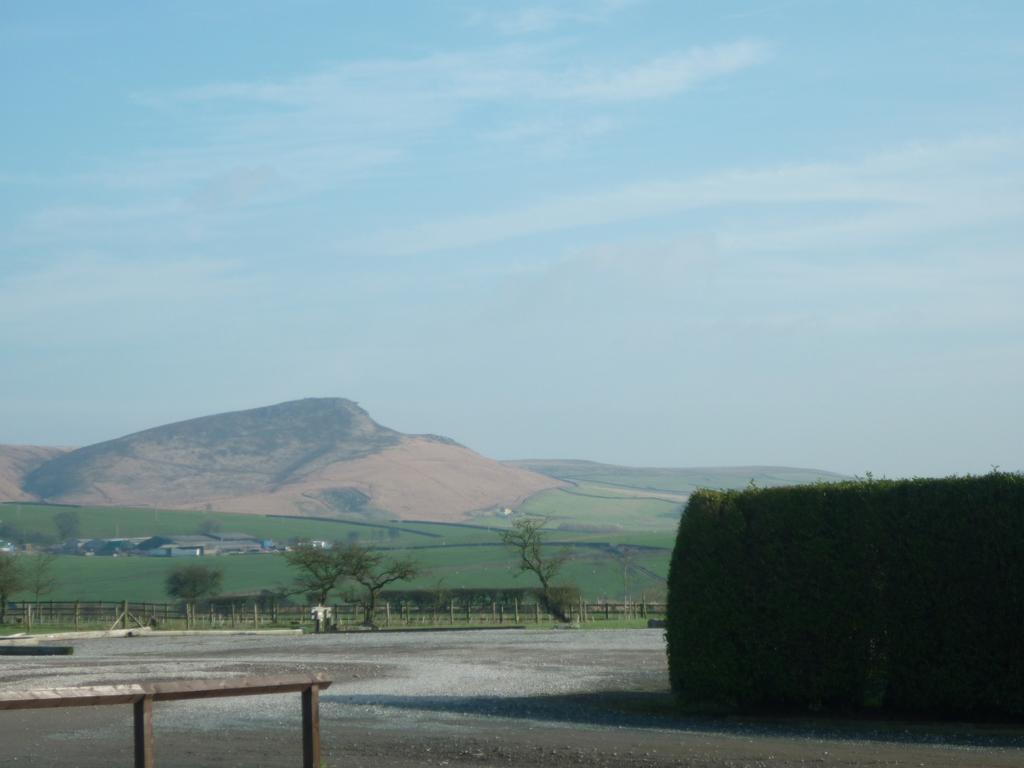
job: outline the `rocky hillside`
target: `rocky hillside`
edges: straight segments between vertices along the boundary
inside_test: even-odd
[[[21,492],[29,497],[50,502],[128,506],[143,505],[171,508],[205,508],[246,513],[378,517],[457,521],[480,509],[515,505],[532,494],[559,484],[558,480],[485,458],[447,438],[403,434],[379,425],[353,401],[335,398],[301,400],[260,408],[199,418],[155,428],[57,455],[40,463],[24,475]]]
[[[26,475],[45,462],[66,452],[71,449],[39,446],[9,445],[0,445],[0,501],[29,501],[35,497],[23,489]]]

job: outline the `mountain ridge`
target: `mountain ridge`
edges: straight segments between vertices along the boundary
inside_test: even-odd
[[[477,510],[520,502],[537,491],[560,485],[559,481],[484,458],[449,438],[436,435],[406,435],[377,423],[356,402],[342,398],[308,398],[264,407],[199,417],[148,429],[48,457],[25,472],[20,491],[42,501],[126,506],[139,505],[273,514],[434,516],[438,519],[464,519]]]
[[[34,446],[0,446],[0,501],[38,501],[105,506],[211,510],[244,513],[368,519],[430,519],[440,522],[465,522],[483,513],[500,515],[505,507],[515,508],[542,491],[581,485],[634,489],[643,495],[665,496],[681,502],[697,487],[742,488],[753,482],[762,487],[845,478],[822,470],[770,466],[665,468],[630,467],[573,459],[530,459],[499,462],[476,453],[446,436],[405,434],[377,423],[357,402],[342,398],[308,398],[263,407],[198,417],[142,430],[114,439],[75,449]]]

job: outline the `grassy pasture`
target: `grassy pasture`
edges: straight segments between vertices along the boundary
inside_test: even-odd
[[[529,499],[517,509],[526,514],[550,518],[550,527],[554,529],[586,526],[618,528],[624,531],[673,531],[678,523],[681,502],[677,499],[651,496],[629,495],[617,489],[608,489],[589,483],[582,483],[572,488],[543,491]]]
[[[482,519],[476,525],[466,525],[404,521],[374,525],[357,522],[144,508],[67,507],[31,504],[0,503],[0,521],[16,524],[20,529],[57,536],[54,515],[72,508],[79,514],[82,538],[136,537],[163,534],[194,534],[207,522],[217,522],[223,531],[239,532],[283,542],[298,538],[346,541],[353,536],[366,545],[407,546],[472,543],[494,541],[498,530],[507,527],[507,521],[495,516]],[[552,537],[570,540],[643,544],[670,547],[678,516],[676,505],[655,499],[639,498],[620,501],[551,491],[542,492],[519,508],[523,513],[551,517]],[[602,530],[577,530],[595,525]],[[667,532],[666,536],[657,536],[658,530]],[[647,520],[652,516],[658,516],[656,521]]]
[[[545,491],[526,500],[515,512],[549,518],[548,539],[555,547],[568,546],[574,550],[563,577],[581,588],[586,598],[621,600],[626,589],[634,600],[642,594],[655,599],[664,593],[664,582],[681,510],[688,494],[699,487],[745,488],[752,478],[760,487],[820,480],[829,474],[808,470],[763,467],[688,469],[633,468],[574,461],[527,462],[528,467],[573,483],[570,487]],[[214,512],[77,506],[82,538],[104,538],[197,533],[204,524],[214,522],[225,532],[239,532],[284,543],[297,539],[358,542],[415,557],[429,571],[407,586],[422,588],[445,587],[454,588],[535,586],[530,575],[515,576],[510,552],[499,543],[500,533],[510,522],[492,510],[466,525],[407,521],[370,524],[351,521],[258,516]],[[184,561],[158,558],[61,557],[54,566],[58,585],[51,599],[165,601],[164,582],[169,571]],[[283,558],[274,554],[220,557],[204,561],[224,568],[224,593],[243,593],[282,587],[294,579]],[[0,505],[0,522],[56,538],[55,515],[69,507],[10,503]],[[632,550],[628,574],[619,553],[608,546],[657,548]]]
[[[562,460],[513,462],[512,463],[556,478],[579,483],[593,483],[636,490],[646,490],[687,495],[701,488],[728,490],[742,490],[753,480],[760,488],[843,479],[840,475],[816,470],[784,467],[727,467],[659,468],[630,467],[583,461]]]
[[[56,600],[124,600],[155,602],[170,601],[163,586],[170,571],[186,563],[200,562],[224,568],[224,593],[258,591],[264,588],[271,589],[291,582],[292,575],[283,557],[272,555],[246,555],[209,558],[197,561],[192,559],[137,557],[98,557],[58,556],[53,570],[57,581],[56,591],[45,597]]]
[[[408,586],[420,587],[460,587],[535,586],[529,575],[515,576],[509,551],[499,543],[499,533],[509,522],[498,516],[482,518],[478,526],[406,521],[372,526],[353,522],[270,517],[211,512],[133,508],[76,507],[83,538],[102,538],[196,533],[205,522],[216,522],[223,531],[240,532],[281,542],[297,539],[352,540],[416,557],[429,572]],[[634,572],[629,575],[631,595],[661,593],[664,582],[645,573],[644,568],[664,578],[678,514],[678,503],[582,484],[570,492],[547,491],[525,502],[519,512],[550,517],[550,541],[557,547],[579,544],[626,545],[664,548],[659,552],[639,552],[633,556]],[[54,567],[58,588],[48,597],[57,600],[132,600],[157,602],[165,600],[164,582],[169,571],[184,561],[159,558],[60,556]],[[606,549],[577,546],[565,570],[565,578],[579,586],[588,599],[622,599],[624,586],[622,562]],[[273,555],[224,556],[205,561],[223,568],[225,593],[250,592],[289,585],[294,576],[281,557]],[[26,530],[57,536],[54,516],[70,507],[29,504],[0,504],[0,520]]]
[[[353,536],[363,543],[376,544],[387,543],[400,546],[431,542],[435,536],[421,525],[396,524],[375,526],[342,521],[283,518],[225,513],[144,508],[70,507],[30,504],[0,503],[0,521],[11,523],[26,531],[34,531],[56,536],[57,530],[54,520],[55,514],[72,509],[78,513],[82,538],[138,537],[165,534],[194,534],[207,522],[216,522],[222,531],[241,532],[260,538],[268,538],[283,542],[296,538],[333,540],[347,540]],[[458,540],[463,540],[465,533],[454,530],[451,535]]]
[[[164,558],[59,556],[53,566],[58,587],[46,598],[57,600],[123,600],[161,602],[168,599],[164,590],[164,581],[172,569],[192,560]],[[423,588],[500,587],[531,587],[536,585],[528,574],[516,577],[509,551],[501,546],[454,546],[398,551],[415,557],[427,570],[424,575],[403,586]],[[289,585],[295,576],[281,555],[240,555],[203,559],[203,563],[224,568],[224,593],[252,592]],[[580,586],[587,599],[621,599],[623,592],[623,567],[621,561],[602,550],[579,547],[564,571],[566,580]],[[667,566],[667,555],[663,553],[643,553],[634,557],[629,578],[631,594],[638,597],[642,591],[650,597],[663,592],[665,582],[649,577],[640,567],[663,575]]]

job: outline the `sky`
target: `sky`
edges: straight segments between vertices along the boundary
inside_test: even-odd
[[[95,3],[11,0],[0,6],[0,443],[85,445],[168,422],[312,396],[353,398],[379,422],[406,433],[441,433],[494,458],[571,458],[647,466],[786,465],[892,477],[1024,470],[1024,4],[1015,1],[590,0],[586,2],[255,2]]]

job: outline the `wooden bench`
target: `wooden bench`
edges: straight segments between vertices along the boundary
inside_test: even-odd
[[[320,768],[319,711],[319,691],[330,686],[331,681],[319,675],[304,675],[193,681],[147,682],[133,684],[16,691],[0,691],[0,710],[5,710],[129,704],[134,706],[134,768],[154,768],[154,746],[152,716],[154,702],[299,692],[301,696],[303,755],[302,768]]]

